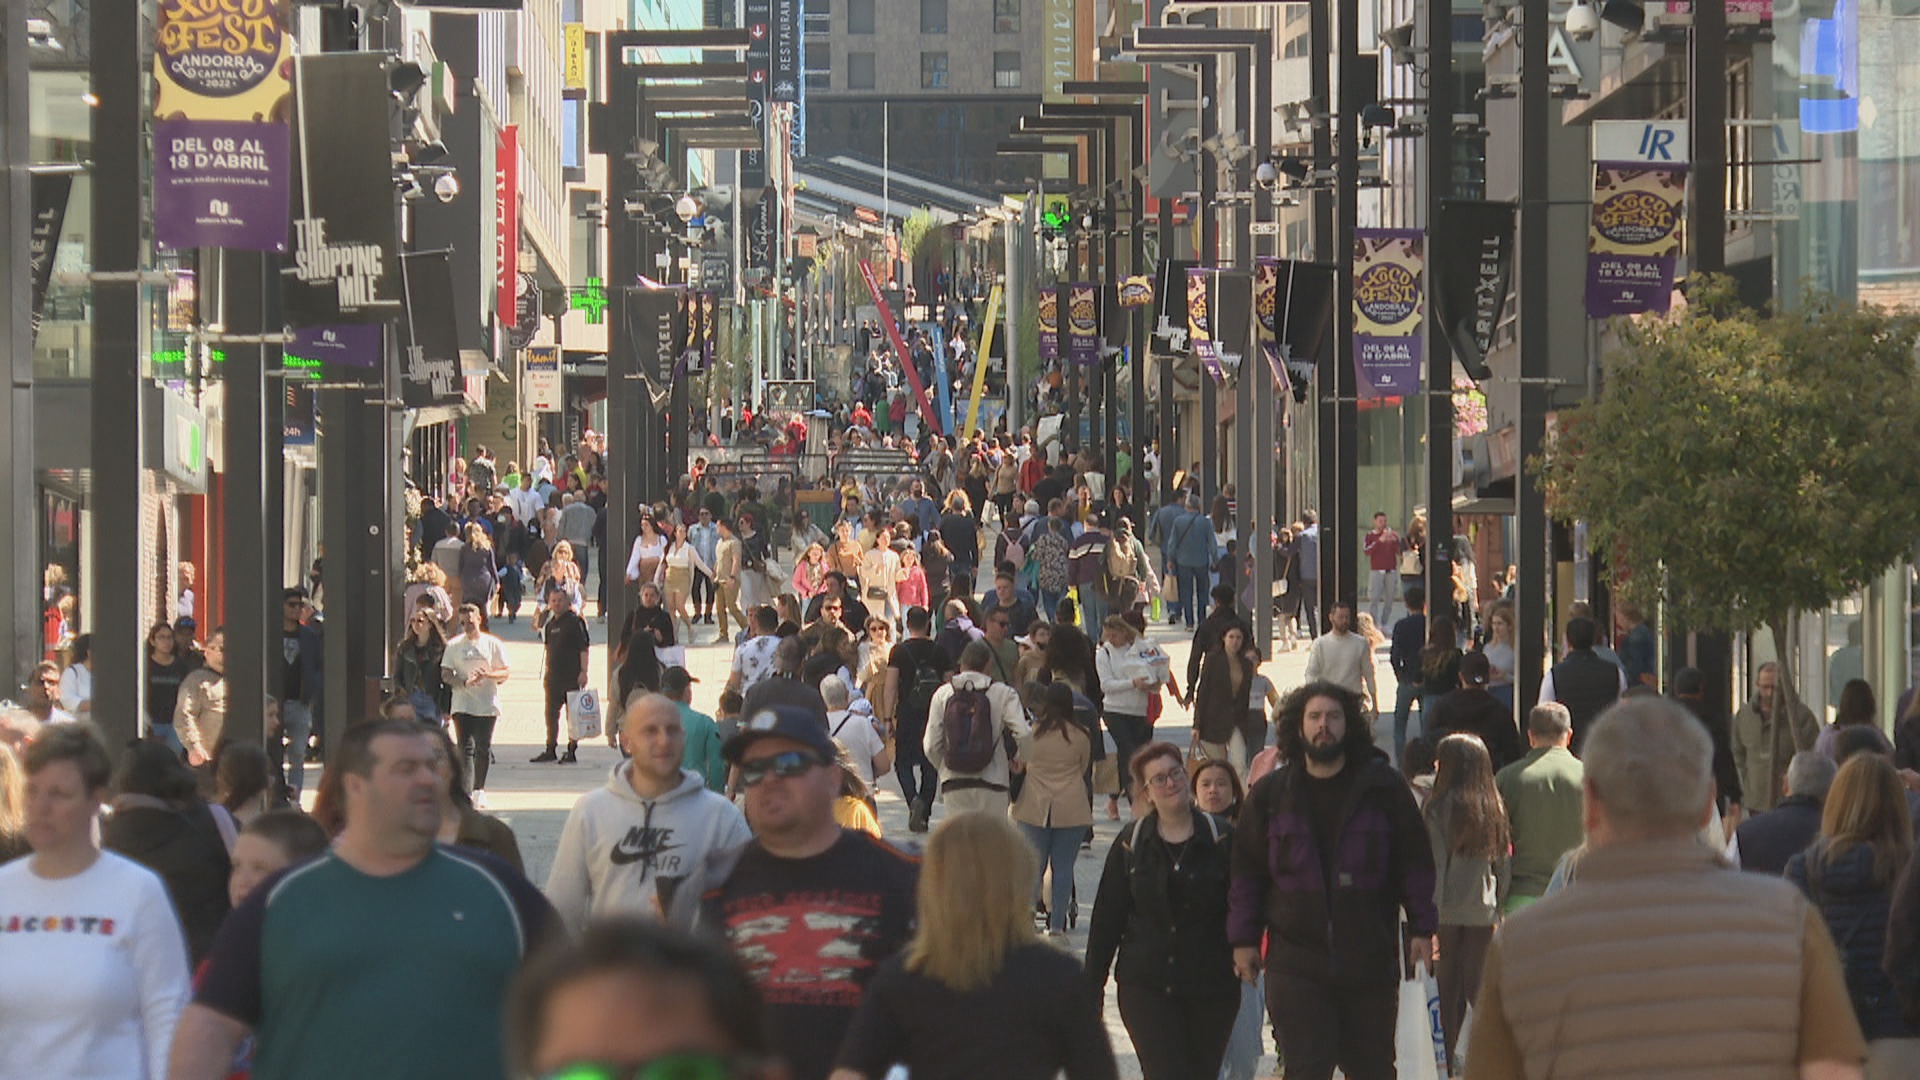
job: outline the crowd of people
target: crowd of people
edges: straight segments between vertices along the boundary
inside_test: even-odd
[[[1575,612],[1539,697],[1515,724],[1512,612],[1498,604],[1432,614],[1418,584],[1375,620],[1344,599],[1314,612],[1313,515],[1273,535],[1287,590],[1262,600],[1315,624],[1299,682],[1265,671],[1230,506],[1204,507],[1184,490],[1137,535],[1123,496],[1133,472],[984,437],[930,447],[927,473],[814,501],[694,474],[670,502],[646,509],[633,550],[609,560],[590,445],[539,470],[460,462],[465,521],[422,499],[419,572],[387,702],[347,729],[304,800],[307,733],[318,719],[319,631],[306,589],[288,590],[280,753],[226,737],[217,630],[192,661],[170,625],[149,635],[147,738],[112,749],[62,696],[65,672],[49,664],[34,719],[0,746],[0,1077],[651,1077],[866,1080],[1120,1075],[1107,995],[1146,1080],[1254,1078],[1269,1046],[1289,1080],[1409,1076],[1408,1024],[1430,1076],[1920,1076],[1920,865],[1912,857],[1920,748],[1886,739],[1866,683],[1843,688],[1837,722],[1824,726],[1767,665],[1736,716],[1713,715],[1692,668],[1660,696],[1632,612],[1615,653],[1588,612]],[[493,621],[520,614],[505,585],[517,567],[542,647],[543,766],[580,760],[568,699],[589,686],[592,648],[607,648],[610,773],[568,812],[544,883],[529,882],[515,830],[488,811],[487,785],[511,662]],[[732,648],[714,715],[699,710],[688,647]],[[624,626],[596,634],[588,595],[594,568],[637,600]],[[1111,838],[1084,893],[1074,871],[1103,821]],[[1438,1031],[1402,1001],[1429,976]],[[907,834],[889,836],[879,810],[897,788]],[[1166,646],[1190,626],[1189,660],[1178,669]],[[1175,742],[1169,706],[1187,709],[1192,732]]]

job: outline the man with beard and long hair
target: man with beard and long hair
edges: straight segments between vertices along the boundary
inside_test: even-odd
[[[1228,929],[1237,974],[1249,984],[1261,973],[1261,940],[1266,939],[1265,973],[1268,1005],[1291,1080],[1327,1080],[1337,1065],[1351,1080],[1392,1080],[1400,966],[1430,960],[1438,920],[1433,855],[1421,815],[1409,788],[1375,745],[1358,693],[1330,682],[1316,680],[1293,691],[1281,705],[1277,731],[1279,755],[1286,764],[1253,785],[1235,829]],[[1411,937],[1403,954],[1398,926],[1404,909]]]

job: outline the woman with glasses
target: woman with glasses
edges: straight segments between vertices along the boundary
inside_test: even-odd
[[[883,695],[889,661],[895,644],[892,625],[883,618],[870,615],[865,625],[866,634],[858,647],[858,669],[856,673],[855,684],[860,693],[870,701],[879,701]]]
[[[1085,974],[1103,997],[1110,971],[1117,984],[1120,1015],[1133,1041],[1145,1080],[1179,1080],[1217,1077],[1242,1002],[1226,934],[1231,826],[1195,808],[1179,748],[1158,740],[1138,750],[1130,763],[1131,777],[1150,802],[1151,811],[1121,832],[1108,856],[1093,909],[1086,953]]]
[[[145,660],[146,706],[148,725],[145,734],[168,745],[178,754],[181,749],[173,725],[174,714],[183,684],[192,670],[192,664],[177,648],[174,629],[164,621],[153,625],[147,636]]]
[[[894,1064],[905,1064],[914,1080],[1051,1080],[1063,1072],[1071,1080],[1107,1080],[1118,1075],[1098,1006],[1084,994],[1081,969],[1070,954],[1049,947],[1036,938],[1030,912],[1034,857],[1018,833],[1002,817],[983,813],[963,813],[946,820],[931,835],[919,873],[917,927],[904,952],[881,965],[868,985],[839,1054],[831,1080],[880,1080]]]

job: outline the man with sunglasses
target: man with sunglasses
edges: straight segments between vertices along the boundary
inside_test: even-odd
[[[908,942],[914,919],[918,860],[863,832],[841,829],[832,812],[842,781],[823,709],[778,703],[746,714],[741,731],[725,746],[724,757],[738,768],[747,816],[756,833],[722,883],[705,895],[700,922],[724,933],[762,995],[772,1050],[789,1064],[793,1080],[825,1080],[869,979],[878,966]]]

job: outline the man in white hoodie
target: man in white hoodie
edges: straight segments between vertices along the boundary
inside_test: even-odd
[[[993,663],[993,651],[985,641],[972,641],[962,650],[957,673],[950,682],[933,693],[923,747],[928,759],[940,772],[940,797],[949,815],[973,811],[983,811],[1005,815],[1010,807],[1009,770],[1005,735],[1011,731],[1017,739],[1024,739],[1030,730],[1014,687],[996,681],[986,672]],[[976,772],[957,767],[954,758],[953,734],[948,731],[948,707],[957,695],[980,695],[990,710],[994,732],[992,759]],[[956,703],[956,722],[968,700]]]
[[[633,702],[620,728],[621,743],[631,759],[614,766],[608,784],[579,798],[563,828],[545,892],[571,933],[578,935],[590,917],[618,913],[663,918],[680,888],[691,888],[697,897],[709,884],[698,879],[710,853],[742,846],[752,837],[742,812],[724,796],[708,790],[700,773],[681,768],[686,737],[677,705],[665,696],[650,694]]]

